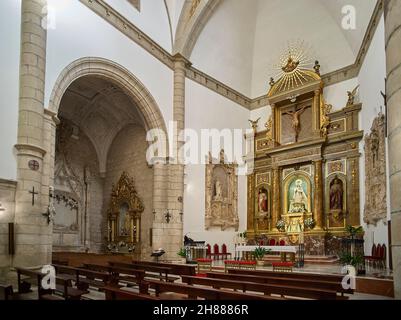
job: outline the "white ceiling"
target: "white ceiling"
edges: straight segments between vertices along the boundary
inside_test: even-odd
[[[205,26],[196,44],[190,60],[196,67],[245,94],[253,98],[266,94],[271,67],[275,63],[285,47],[288,41],[303,40],[312,47],[313,58],[320,61],[322,74],[336,70],[354,63],[371,17],[377,0],[228,0],[224,0]],[[342,25],[343,14],[341,9],[346,5],[353,5],[356,10],[356,30],[343,30]]]

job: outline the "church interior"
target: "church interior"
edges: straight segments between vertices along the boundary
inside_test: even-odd
[[[0,149],[0,300],[398,300],[401,296],[401,114],[397,109],[401,103],[401,0],[1,0],[0,5],[1,70]]]

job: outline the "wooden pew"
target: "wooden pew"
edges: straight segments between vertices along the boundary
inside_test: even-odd
[[[30,289],[31,285],[36,285],[38,292],[38,300],[62,300],[63,298],[67,300],[80,300],[82,295],[88,293],[88,291],[80,290],[73,288],[72,285],[71,280],[56,276],[56,289],[42,289],[42,279],[46,275],[38,271],[22,268],[16,268],[17,273],[18,285],[18,293],[21,294],[27,293],[31,291]],[[55,295],[55,293],[59,293],[62,297]],[[26,276],[26,279],[22,279],[22,276]]]
[[[248,271],[240,270],[229,270],[229,274],[248,275],[271,277],[277,278],[296,279],[311,281],[334,282],[339,286],[339,292],[343,294],[345,293],[352,294],[355,292],[351,289],[343,289],[341,284],[344,276],[340,275],[331,275],[308,273],[296,273],[276,272],[265,270],[246,270]]]
[[[147,278],[151,277],[152,278],[156,278],[160,280],[163,280],[167,282],[173,282],[179,279],[180,278],[176,277],[169,276],[170,268],[150,265],[145,265],[141,263],[135,263],[129,264],[127,263],[109,262],[110,265],[113,266],[125,268],[130,268],[142,270],[146,271],[146,273],[145,277]],[[151,274],[149,272],[153,273],[157,273],[160,275]]]
[[[181,294],[186,296],[190,299],[197,300],[197,298],[202,298],[208,300],[283,300],[283,298],[274,297],[270,296],[253,294],[234,292],[235,291],[216,290],[218,289],[196,287],[184,284],[174,283],[170,283],[163,281],[159,281],[149,280],[149,286],[154,289],[157,297],[162,293],[169,292]]]
[[[59,265],[53,265],[55,268],[58,276],[66,280],[73,280],[78,289],[88,292],[89,287],[91,286],[95,287],[100,290],[107,285],[110,280],[110,275],[106,272],[102,272],[67,266]]]
[[[117,287],[107,286],[104,289],[106,296],[106,300],[152,300],[150,301],[156,300],[160,300],[160,298],[146,294],[136,293],[123,290]]]
[[[195,276],[196,274],[196,266],[187,264],[178,264],[166,263],[150,261],[143,261],[133,260],[132,263],[134,264],[149,265],[153,266],[166,267],[170,268],[169,274],[181,276],[182,275]]]
[[[221,273],[209,272],[206,277],[236,281],[253,282],[274,285],[279,285],[295,287],[304,288],[310,288],[328,290],[334,291],[342,294],[344,290],[340,284],[336,282],[320,281],[316,280],[296,279],[286,278],[280,277],[280,278],[249,275],[238,274],[230,273],[229,274]]]
[[[116,284],[120,282],[126,283],[128,286],[135,285],[139,285],[144,281],[145,275],[145,271],[130,268],[126,268],[114,266],[108,266],[92,264],[83,264],[83,268],[90,270],[101,272],[108,272],[110,276],[110,280],[109,283]]]
[[[13,287],[10,285],[1,285],[0,283],[0,300],[12,300],[14,292],[13,291]]]
[[[294,297],[319,300],[335,300],[342,297],[338,296],[335,290],[329,290],[294,287],[286,285],[279,285],[263,284],[252,282],[235,281],[219,279],[188,276],[182,276],[182,281],[189,285],[198,285],[209,286],[218,289],[229,289],[240,290],[243,292],[259,292],[268,295],[276,294],[281,296]]]

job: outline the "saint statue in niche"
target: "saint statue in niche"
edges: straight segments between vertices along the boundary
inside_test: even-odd
[[[264,213],[268,212],[268,199],[267,190],[263,188],[261,189],[259,189],[258,198],[258,205],[259,211],[260,213]]]
[[[223,199],[222,190],[222,186],[220,181],[218,180],[216,180],[215,185],[215,193],[214,200],[215,200],[219,201]]]
[[[303,182],[300,178],[295,181],[295,186],[294,188],[292,200],[290,202],[290,207],[289,212],[292,213],[302,213],[306,211],[308,206],[308,199],[303,187]]]
[[[330,209],[333,210],[342,210],[343,208],[343,184],[341,180],[336,176],[331,183],[330,188]]]

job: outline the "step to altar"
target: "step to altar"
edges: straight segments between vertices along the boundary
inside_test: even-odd
[[[305,255],[304,260],[305,264],[338,264],[339,260],[337,256],[327,256],[309,255]],[[266,255],[263,260],[268,263],[271,262],[279,261],[281,260],[280,255]]]

